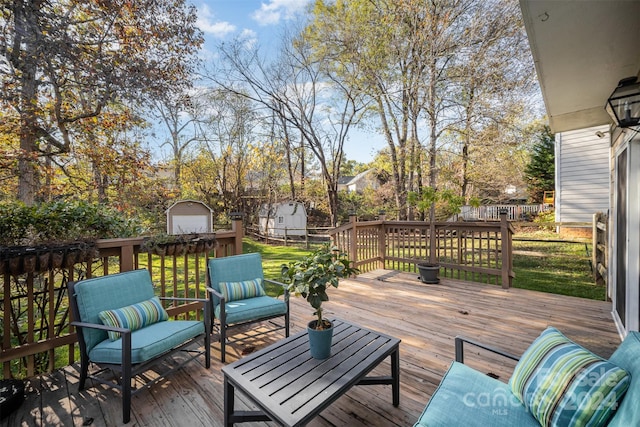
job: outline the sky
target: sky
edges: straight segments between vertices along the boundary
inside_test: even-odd
[[[215,48],[218,43],[241,36],[246,39],[255,38],[259,46],[266,47],[278,44],[279,35],[287,24],[292,24],[312,0],[191,0],[198,10],[198,18],[197,25],[203,32],[205,40],[204,47],[202,54],[205,58],[215,58]],[[386,143],[381,137],[359,130],[350,135],[350,139],[345,144],[345,152],[347,159],[365,163],[372,161],[376,152],[384,147]]]

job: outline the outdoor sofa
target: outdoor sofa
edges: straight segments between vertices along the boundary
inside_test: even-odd
[[[640,425],[640,332],[630,332],[626,338],[608,360],[602,359],[568,339],[555,328],[549,327],[536,339],[520,358],[497,349],[462,337],[456,337],[456,360],[450,366],[414,427],[461,426],[523,427],[530,426],[597,426],[624,427]],[[518,361],[508,384],[495,379],[463,364],[463,346],[465,342]]]

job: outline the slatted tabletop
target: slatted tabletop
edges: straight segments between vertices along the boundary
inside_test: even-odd
[[[301,426],[307,423],[354,385],[392,384],[392,405],[399,406],[399,339],[337,319],[333,319],[334,327],[331,356],[323,360],[313,359],[309,353],[308,335],[306,331],[277,342],[262,350],[228,365],[223,368],[225,397],[225,426],[241,422],[274,420],[285,426]],[[240,390],[259,407],[260,411],[234,411],[234,405],[236,388]],[[368,373],[387,357],[391,357],[391,372],[389,376],[367,377]]]

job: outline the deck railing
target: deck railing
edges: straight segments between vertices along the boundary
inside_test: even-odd
[[[418,263],[438,263],[440,267],[440,276],[486,283],[500,284],[504,289],[511,286],[513,277],[512,238],[514,230],[512,226],[507,220],[507,212],[502,212],[499,222],[436,222],[432,224],[421,221],[388,221],[383,218],[376,221],[358,222],[355,216],[350,217],[350,222],[330,232],[332,242],[349,255],[359,269],[364,272],[379,268],[416,272]]]
[[[143,238],[97,240],[94,253],[77,262],[68,258],[59,266],[18,274],[12,273],[7,265],[0,272],[3,282],[0,311],[1,335],[0,362],[2,366],[2,378],[25,375],[29,376],[52,371],[57,366],[72,364],[77,360],[76,350],[77,334],[69,325],[70,317],[68,306],[67,283],[74,280],[142,268],[146,268],[150,271],[158,296],[206,298],[206,262],[211,256],[218,257],[242,253],[242,220],[232,222],[232,231],[220,231],[215,233],[215,249],[197,246],[168,255],[157,255],[140,250]],[[178,318],[197,317],[197,304],[188,303],[166,307],[170,316]]]

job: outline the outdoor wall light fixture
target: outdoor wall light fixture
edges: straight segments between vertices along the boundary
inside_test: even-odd
[[[608,99],[605,109],[619,127],[624,128],[640,124],[640,82],[637,81],[637,77],[633,76],[620,80],[618,85],[611,95]]]

